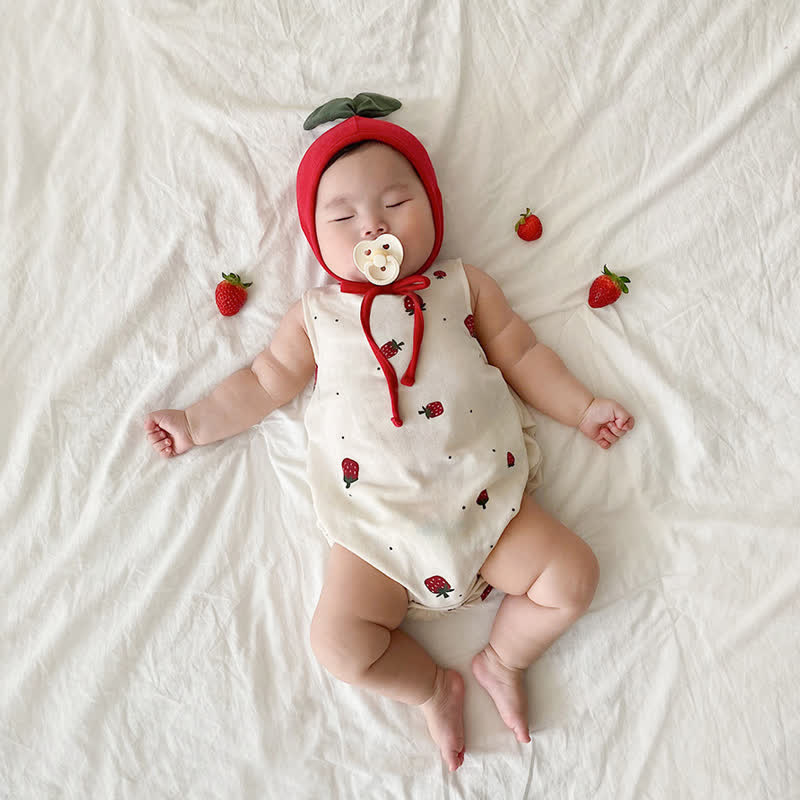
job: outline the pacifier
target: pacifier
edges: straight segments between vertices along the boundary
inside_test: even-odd
[[[400,240],[392,234],[383,234],[372,240],[362,240],[353,249],[353,259],[355,264],[371,283],[382,286],[391,283],[398,277],[403,257],[403,249]]]

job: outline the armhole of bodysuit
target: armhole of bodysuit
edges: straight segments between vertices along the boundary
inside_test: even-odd
[[[458,263],[460,268],[462,285],[464,290],[466,306],[470,314],[474,314],[474,310],[472,306],[471,294],[470,289],[470,285],[464,268],[462,259],[459,258],[454,260]]]
[[[305,326],[305,330],[310,342],[316,363],[319,364],[319,354],[316,336],[316,329],[313,323],[310,296],[312,290],[308,290],[302,296],[302,303],[303,315]]]

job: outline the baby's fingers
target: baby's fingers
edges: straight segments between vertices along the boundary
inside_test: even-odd
[[[172,440],[169,434],[161,428],[156,426],[156,430],[146,435],[148,439],[155,451],[163,456],[170,456],[174,454]]]
[[[608,423],[607,427],[616,437],[620,437],[627,433],[628,429],[624,425],[619,425],[619,419],[616,425],[614,421]]]
[[[155,445],[165,439],[169,438],[169,434],[165,430],[161,428],[157,428],[156,430],[146,435],[151,444]]]
[[[609,448],[616,440],[616,438],[606,427],[601,427],[594,439],[595,442],[601,447],[605,449]]]
[[[628,431],[633,429],[635,420],[622,406],[616,405],[613,410],[615,418],[612,422],[616,425],[617,428],[623,431]]]

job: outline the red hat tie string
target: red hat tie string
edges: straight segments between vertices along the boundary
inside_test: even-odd
[[[424,321],[420,297],[415,293],[430,286],[430,278],[416,274],[395,281],[385,286],[379,286],[364,282],[341,280],[341,291],[345,293],[360,294],[364,295],[361,306],[360,317],[363,331],[374,354],[384,373],[390,397],[393,424],[399,428],[403,423],[398,410],[398,383],[395,370],[374,340],[370,326],[371,309],[375,297],[381,294],[392,294],[410,297],[414,307],[414,322],[413,345],[411,360],[400,382],[406,386],[414,385],[416,368],[424,332]]]

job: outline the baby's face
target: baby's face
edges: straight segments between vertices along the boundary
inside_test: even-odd
[[[422,183],[411,164],[401,153],[382,143],[370,143],[340,158],[323,173],[318,186],[315,215],[317,237],[324,262],[332,272],[343,279],[362,282],[367,280],[353,262],[353,249],[358,242],[365,239],[373,240],[383,233],[393,234],[401,241],[404,255],[398,278],[416,273],[430,255],[435,239],[435,228],[429,199]]]

